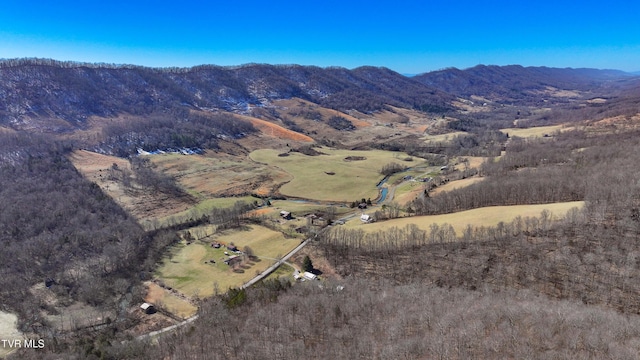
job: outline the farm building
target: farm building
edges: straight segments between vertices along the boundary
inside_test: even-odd
[[[237,246],[232,243],[231,243],[226,246],[229,251],[235,252],[239,251],[237,247]]]
[[[366,214],[362,214],[360,218],[363,223],[369,223],[373,222],[373,220],[372,216]]]
[[[228,258],[229,259],[224,260],[224,263],[230,266],[232,266],[236,263],[238,263],[242,261],[242,257],[238,255],[233,255]]]
[[[293,218],[290,212],[284,210],[280,212],[280,215],[283,219],[290,220]]]
[[[310,280],[316,280],[317,278],[317,276],[315,274],[308,272],[305,271],[302,275],[305,279]]]
[[[152,314],[156,312],[154,305],[144,302],[146,303],[141,304],[140,307],[144,312],[146,314]]]

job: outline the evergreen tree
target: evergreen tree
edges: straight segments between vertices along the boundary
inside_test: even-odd
[[[303,260],[303,271],[312,272],[314,269],[313,264],[311,260],[308,255],[306,255]]]

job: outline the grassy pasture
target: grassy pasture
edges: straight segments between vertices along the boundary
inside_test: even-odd
[[[240,250],[247,246],[251,247],[255,255],[260,258],[256,261],[250,261],[245,267],[242,273],[235,272],[222,261],[226,258],[224,247],[217,249],[211,247],[209,243],[196,241],[189,245],[182,243],[174,247],[157,271],[156,276],[169,286],[190,297],[196,296],[205,297],[213,295],[215,282],[221,292],[231,287],[238,287],[251,279],[274,263],[274,259],[284,255],[299,245],[301,239],[287,239],[280,233],[261,226],[251,226],[246,230],[238,230],[230,231],[211,237],[216,241],[226,244],[233,242]],[[211,258],[216,263],[210,263]]]
[[[356,229],[361,229],[367,232],[373,232],[380,231],[394,227],[402,228],[409,224],[415,224],[420,228],[428,231],[431,224],[435,223],[439,225],[446,224],[453,226],[457,235],[461,235],[464,229],[469,225],[475,227],[486,226],[494,226],[501,222],[510,222],[518,216],[525,217],[538,217],[542,211],[546,209],[551,212],[556,219],[563,216],[572,208],[576,207],[580,208],[584,206],[584,201],[529,205],[499,206],[488,207],[475,209],[448,214],[438,215],[408,217],[372,223],[373,224],[363,224],[358,217],[351,220],[343,226]]]
[[[163,172],[175,177],[179,183],[193,194],[205,198],[218,198],[245,194],[249,192],[262,193],[267,193],[279,184],[290,180],[290,176],[282,171],[239,158],[210,156],[206,153],[204,156],[198,155],[163,154],[159,155],[153,155],[149,158]]]
[[[546,126],[526,128],[511,128],[501,129],[500,131],[511,136],[515,136],[525,138],[543,137],[545,134],[551,136],[558,131],[563,131],[565,125],[553,125],[551,126]]]
[[[318,149],[327,155],[309,156],[295,152],[283,157],[278,156],[281,152],[277,150],[266,149],[253,151],[249,157],[257,162],[280,168],[290,174],[294,178],[279,189],[283,195],[325,201],[334,201],[343,202],[363,198],[369,198],[374,199],[378,197],[378,190],[375,185],[384,177],[379,173],[382,166],[390,162],[395,162],[404,166],[411,166],[417,164],[421,159],[413,157],[413,162],[402,161],[408,154],[375,150],[367,151],[340,150],[325,148]],[[364,160],[349,161],[345,160],[348,156],[357,157],[364,157]]]

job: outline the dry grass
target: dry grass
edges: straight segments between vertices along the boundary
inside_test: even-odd
[[[565,131],[570,128],[567,128],[563,125],[551,125],[553,126],[548,126],[525,128],[511,128],[501,129],[500,131],[512,137],[515,136],[525,138],[542,137],[546,135],[551,136],[558,131]]]
[[[148,281],[145,285],[149,288],[146,296],[145,301],[155,305],[179,317],[186,318],[193,316],[197,311],[197,307],[192,304],[188,301],[172,293],[156,284]]]
[[[272,192],[281,184],[292,178],[283,171],[253,162],[243,157],[225,156],[208,152],[204,155],[192,155],[188,156],[173,154],[154,155],[150,157],[152,162],[163,172],[176,178],[183,187],[198,197],[206,199],[211,198],[229,197],[239,195],[245,195],[249,193]]]
[[[109,178],[109,170],[115,163],[119,169],[131,170],[129,162],[125,159],[96,153],[84,150],[76,150],[68,157],[76,168],[84,177],[100,186],[100,188],[140,222],[149,221],[161,218],[171,214],[185,210],[193,205],[184,199],[179,198],[160,193],[142,189],[127,189],[120,183]]]
[[[450,143],[453,139],[454,137],[468,134],[467,132],[459,131],[455,132],[453,132],[444,134],[434,135],[428,135],[423,138],[424,141],[429,144],[446,144]]]
[[[419,216],[402,218],[368,224],[363,224],[359,218],[352,219],[344,225],[350,228],[361,229],[367,232],[375,232],[394,227],[402,228],[409,224],[415,224],[420,228],[428,231],[431,224],[435,223],[441,225],[446,223],[452,225],[458,235],[461,235],[464,229],[469,225],[474,227],[489,226],[494,226],[501,222],[510,222],[518,216],[525,217],[538,217],[543,210],[548,210],[557,218],[564,216],[569,209],[576,207],[580,208],[584,206],[584,201],[569,202],[547,204],[527,205],[501,206],[487,207],[459,212],[450,214],[425,216]]]
[[[485,179],[481,177],[473,177],[460,180],[452,181],[438,187],[433,191],[433,195],[435,195],[445,191],[451,191],[455,189],[463,188],[481,181]]]
[[[247,116],[235,115],[238,117],[249,121],[262,133],[268,136],[275,137],[281,139],[303,142],[315,142],[312,138],[308,136],[285,128],[276,124],[267,121],[252,117]]]
[[[468,164],[469,168],[472,168],[479,169],[482,164],[483,163],[489,159],[490,158],[482,157],[466,156],[460,158],[468,160]],[[457,165],[458,169],[464,169],[464,165],[462,164]]]

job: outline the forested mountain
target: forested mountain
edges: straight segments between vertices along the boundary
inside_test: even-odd
[[[244,113],[256,106],[267,106],[274,100],[298,97],[326,107],[344,111],[355,110],[369,112],[383,109],[390,105],[440,114],[453,111],[452,102],[458,97],[478,95],[494,101],[528,104],[542,101],[544,92],[550,89],[589,91],[600,89],[611,81],[625,79],[631,75],[619,71],[586,69],[563,69],[539,67],[503,66],[477,66],[466,70],[448,69],[424,74],[408,78],[386,68],[362,67],[351,70],[337,67],[323,68],[313,66],[252,64],[235,67],[223,67],[207,65],[190,68],[149,68],[136,66],[75,63],[36,59],[5,60],[0,63],[0,124],[17,129],[36,128],[59,132],[84,127],[89,116],[114,117],[120,114],[144,115],[180,108],[210,110],[215,109]]]
[[[88,116],[114,117],[123,113],[141,115],[183,107],[194,109],[218,109],[243,113],[254,106],[266,105],[273,100],[297,97],[317,103],[323,106],[344,111],[354,109],[364,112],[379,110],[388,105],[428,110],[447,111],[454,97],[385,68],[363,67],[352,70],[341,68],[326,68],[293,65],[281,66],[253,64],[235,67],[202,66],[190,68],[159,69],[140,67],[65,63],[48,60],[6,60],[0,64],[0,124],[18,129],[30,129],[31,119],[51,119],[46,130],[59,131],[82,128]]]
[[[235,67],[152,68],[32,59],[0,61],[0,265],[0,310],[17,314],[19,331],[46,340],[46,349],[21,349],[9,356],[27,359],[88,359],[425,358],[635,358],[640,350],[640,282],[640,170],[633,166],[640,151],[640,77],[609,70],[484,65],[465,70],[449,69],[408,78],[383,67],[323,68],[313,66],[252,64]],[[147,281],[158,281],[158,264],[175,263],[166,254],[177,246],[196,249],[190,229],[240,232],[256,224],[277,230],[281,217],[270,218],[259,211],[288,196],[279,190],[292,179],[279,168],[250,157],[255,149],[277,150],[273,155],[288,161],[300,156],[328,157],[324,147],[347,152],[377,149],[392,151],[394,161],[381,169],[401,162],[417,168],[425,159],[421,181],[401,173],[386,177],[387,200],[363,201],[379,224],[396,217],[451,214],[497,206],[582,202],[563,217],[544,210],[539,217],[519,216],[509,222],[467,228],[457,235],[447,223],[424,230],[413,224],[366,233],[360,228],[329,225],[338,205],[292,198],[291,206],[313,206],[313,217],[297,216],[312,229],[316,212],[325,211],[327,220],[313,232],[285,221],[287,236],[304,230],[313,240],[289,261],[298,266],[305,255],[321,273],[322,282],[269,279],[246,289],[218,289],[218,283],[207,277],[216,295],[185,299],[198,306],[198,319],[150,341],[135,338],[168,325],[140,311],[139,304],[147,301]],[[194,210],[209,200],[233,201],[235,205],[201,213]],[[167,163],[155,163],[141,152],[175,148],[179,154],[160,155]],[[207,186],[221,182],[224,174],[240,191],[227,193]],[[415,198],[399,206],[400,186],[410,184]],[[213,269],[216,253],[192,261]],[[329,161],[319,176],[341,178]],[[459,188],[437,188],[458,181],[479,180]],[[188,211],[176,215],[170,201],[185,205]],[[79,153],[92,155],[82,166],[78,166]],[[346,156],[338,161],[362,161],[365,156]],[[252,203],[235,202],[241,190]],[[90,321],[74,316],[91,311]],[[540,135],[526,135],[524,130],[541,130]],[[172,296],[180,292],[162,283]],[[146,215],[152,206],[164,211]],[[342,179],[351,184],[356,172]]]
[[[610,81],[626,79],[632,77],[632,75],[621,71],[609,70],[536,67],[524,67],[519,65],[503,66],[493,66],[480,65],[463,70],[451,68],[418,75],[412,78],[424,84],[458,96],[467,97],[472,95],[481,96],[491,100],[505,103],[534,104],[545,99],[542,95],[546,91],[558,89],[563,90],[594,91],[604,86]]]

